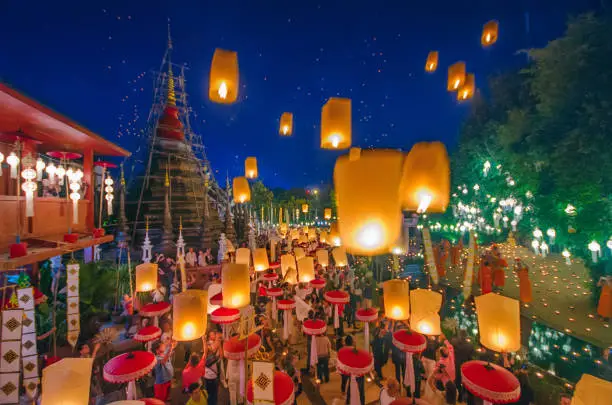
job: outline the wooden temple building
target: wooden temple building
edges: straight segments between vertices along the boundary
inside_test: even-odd
[[[95,162],[102,157],[128,157],[129,152],[56,112],[42,105],[5,84],[0,83],[0,265],[0,271],[13,270],[25,265],[37,263],[52,257],[112,241],[114,236],[108,235],[104,236],[96,227],[98,221],[94,212]],[[28,181],[28,187],[23,186]]]

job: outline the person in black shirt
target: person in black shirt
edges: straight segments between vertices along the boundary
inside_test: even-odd
[[[436,364],[436,353],[440,345],[440,344],[436,338],[428,337],[427,342],[426,349],[422,353],[422,361],[425,371],[425,379],[429,378],[433,372],[435,368]]]
[[[378,332],[375,336],[372,344],[372,348],[374,359],[374,368],[378,379],[381,380],[383,379],[382,368],[386,361],[384,361],[384,338],[387,332],[386,328],[384,326],[378,330]]]

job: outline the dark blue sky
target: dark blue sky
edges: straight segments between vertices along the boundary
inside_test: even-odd
[[[442,140],[453,150],[461,121],[469,109],[469,103],[459,104],[446,90],[446,67],[458,60],[466,60],[468,71],[476,73],[477,86],[486,91],[486,76],[525,64],[525,56],[515,55],[518,49],[542,46],[562,33],[568,16],[597,6],[598,0],[380,1],[281,1],[275,0],[177,1],[3,1],[0,28],[0,79],[132,151],[143,141],[132,128],[143,129],[151,102],[153,70],[158,69],[166,46],[166,22],[170,17],[174,45],[173,62],[188,64],[188,89],[197,119],[194,126],[202,136],[210,159],[218,177],[242,175],[245,156],[257,156],[262,180],[271,187],[307,186],[330,181],[337,153],[319,149],[320,108],[328,97],[337,95],[353,99],[353,144],[357,146],[400,147],[407,149],[418,140]],[[238,51],[242,85],[239,104],[231,106],[214,105],[206,99],[209,64],[215,46]],[[479,42],[483,23],[494,18],[500,22],[500,39],[492,49],[482,49]],[[277,134],[278,119],[283,111],[294,112],[294,137],[281,139]],[[426,74],[422,69],[429,50],[440,51],[440,66],[436,74]],[[530,13],[530,35],[526,32],[525,13]]]

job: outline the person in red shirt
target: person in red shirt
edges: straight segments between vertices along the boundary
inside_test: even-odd
[[[182,383],[183,391],[186,392],[191,384],[196,383],[201,384],[205,371],[205,358],[200,359],[200,355],[193,353],[190,358],[188,363],[182,372]]]

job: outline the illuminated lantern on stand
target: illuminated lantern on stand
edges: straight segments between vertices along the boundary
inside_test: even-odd
[[[237,53],[232,51],[225,50],[216,48],[212,60],[210,72],[209,91],[209,99],[214,102],[218,103],[227,104],[233,103],[237,100],[239,85],[239,73]]]
[[[482,33],[481,38],[481,43],[483,47],[491,46],[497,41],[498,37],[498,21],[492,20],[484,24]]]
[[[521,346],[520,339],[520,312],[519,301],[514,299],[492,293],[475,297],[476,309],[478,320],[480,343],[488,349],[498,352],[514,352],[519,350]]]
[[[397,320],[409,320],[410,313],[409,283],[405,280],[393,279],[395,280],[390,280],[383,283],[383,296],[385,311],[385,316],[390,319]]]
[[[392,339],[393,345],[406,354],[406,369],[405,369],[403,385],[407,386],[412,396],[414,396],[415,388],[415,375],[413,359],[413,354],[422,352],[427,347],[426,338],[422,335],[406,329],[403,329],[395,332]]]
[[[109,176],[104,180],[105,186],[106,184],[105,190],[105,194],[106,192],[105,198],[107,202],[107,215],[112,215],[112,209],[114,196],[113,193],[113,181],[111,177]]]
[[[135,271],[135,292],[149,292],[154,290],[157,288],[158,274],[158,264],[154,263],[144,263],[136,266]]]
[[[233,187],[234,203],[244,203],[250,201],[251,197],[251,193],[248,181],[245,177],[235,177],[233,180]]]
[[[427,211],[437,213],[443,213],[448,205],[450,197],[450,164],[445,146],[439,142],[422,142],[414,145],[408,154],[404,162],[402,178],[400,188],[403,209],[423,213]]]
[[[341,98],[331,97],[323,107],[321,117],[321,149],[346,149],[350,147],[352,141],[351,104],[351,100],[347,98]]]
[[[180,341],[192,341],[199,338],[205,334],[207,321],[207,291],[195,290],[188,290],[174,295],[173,302],[173,339]],[[205,300],[201,295],[206,295]]]
[[[281,115],[280,122],[279,131],[280,135],[287,136],[291,136],[293,131],[293,114],[288,112],[286,112]]]
[[[448,76],[447,91],[456,91],[462,86],[465,81],[466,73],[466,67],[464,62],[458,62],[448,67]]]
[[[258,177],[258,172],[257,161],[255,157],[247,157],[245,160],[245,176],[249,179],[254,179]]]
[[[348,260],[345,249],[342,247],[337,247],[332,250],[332,256],[337,267],[343,267],[348,265]]]
[[[334,170],[334,186],[339,204],[337,210],[339,231],[342,243],[350,253],[369,256],[387,252],[390,246],[399,236],[401,232],[403,216],[401,210],[399,190],[400,186],[404,156],[399,150],[369,150],[352,157],[347,155],[341,156],[337,159]],[[365,194],[362,190],[369,190]]]
[[[427,57],[427,58],[425,66],[425,71],[431,73],[435,72],[437,70],[439,58],[439,54],[438,51],[430,51]]]
[[[307,283],[314,279],[314,258],[310,256],[306,256],[301,258],[297,260],[298,267],[299,282],[303,283]]]
[[[255,271],[264,271],[268,269],[269,267],[269,263],[266,248],[257,248],[253,253],[253,259]]]
[[[250,285],[249,268],[246,264],[230,263],[223,265],[222,275],[223,307],[240,309],[248,305],[250,301]]]

